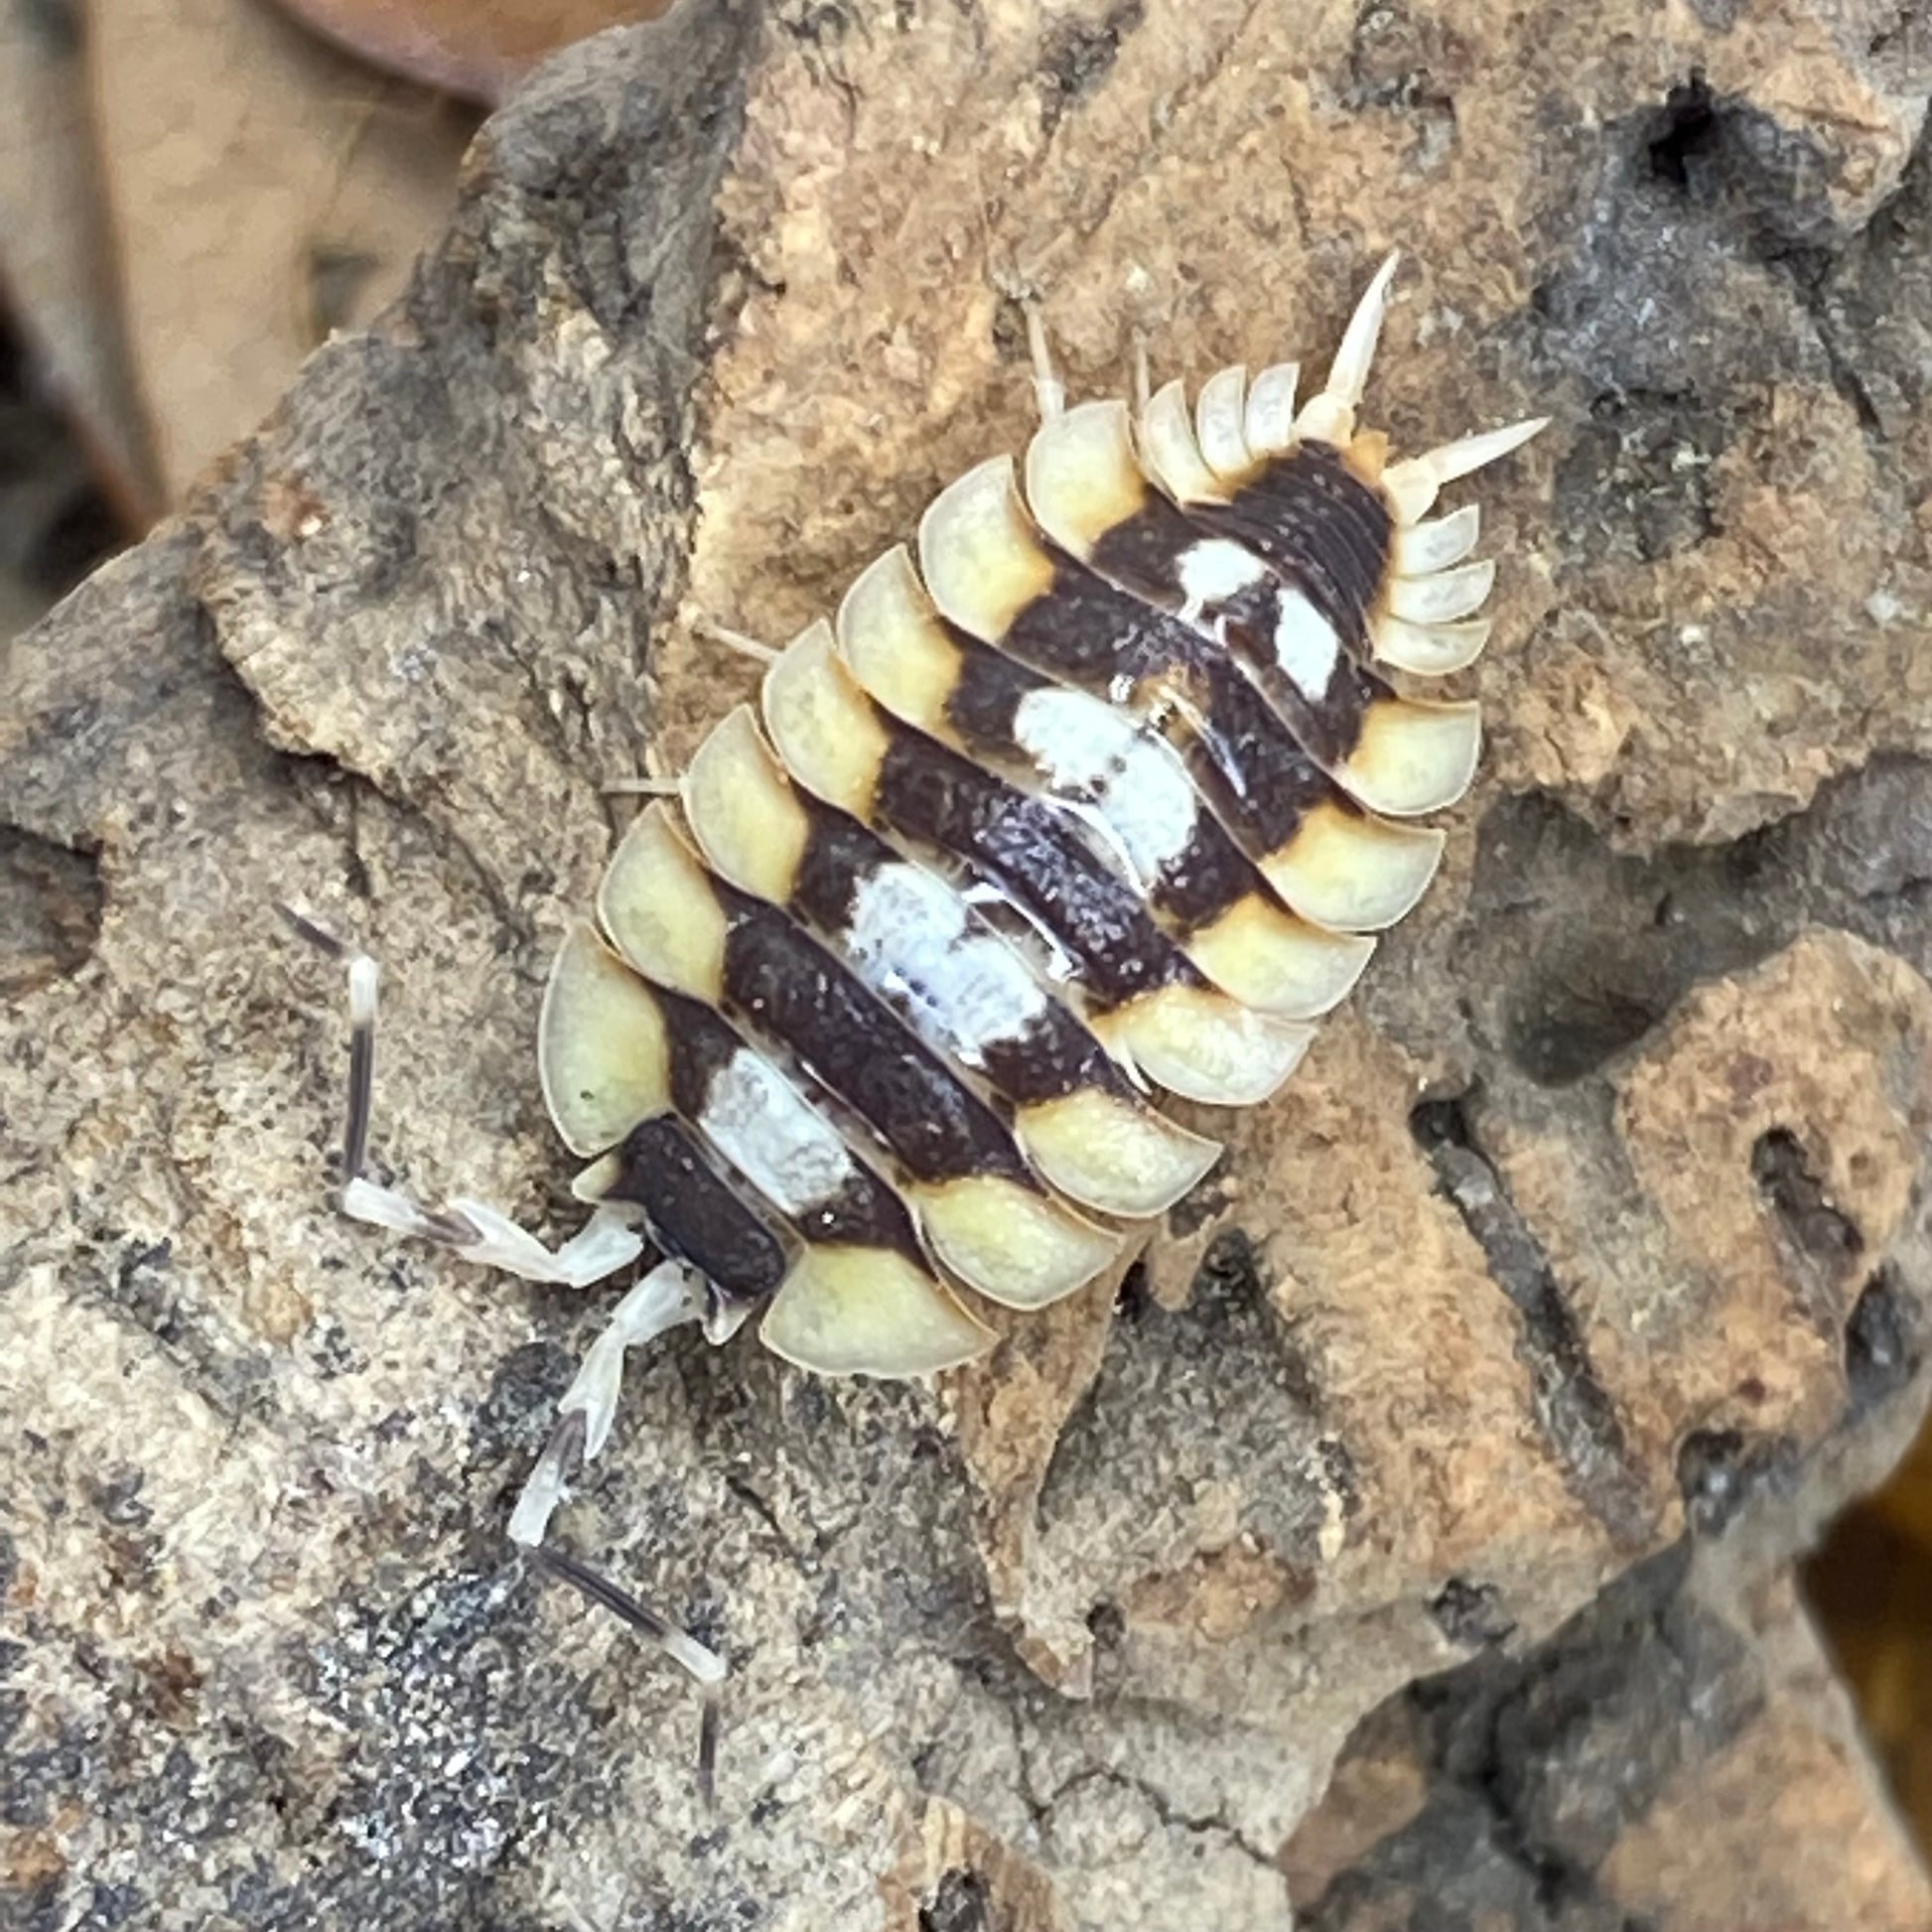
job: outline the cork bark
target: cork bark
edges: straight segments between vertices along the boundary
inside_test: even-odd
[[[450,234],[376,328],[320,348],[270,422],[214,469],[183,514],[12,646],[0,723],[0,1321],[2,1897],[28,1926],[449,1925],[1044,1932],[1198,1926],[1920,1926],[1932,1907],[1793,1596],[1787,1566],[1826,1513],[1879,1475],[1925,1406],[1932,1105],[1932,199],[1924,48],[1880,7],[1284,9],[1135,0],[1110,10],[862,1],[685,13],[565,54],[483,127]],[[1369,409],[1409,451],[1535,410],[1556,427],[1483,495],[1498,638],[1471,678],[1491,739],[1441,878],[1277,1104],[1229,1122],[1230,1160],[1125,1279],[1007,1330],[989,1361],[924,1389],[809,1380],[756,1350],[679,1338],[631,1369],[617,1440],[561,1522],[565,1536],[724,1649],[733,1667],[716,1814],[694,1792],[692,1695],[620,1629],[518,1568],[500,1525],[608,1296],[526,1288],[342,1222],[328,1191],[344,1062],[339,975],[281,931],[271,906],[296,897],[384,961],[379,1158],[421,1194],[475,1193],[562,1236],[574,1218],[531,1060],[542,972],[629,809],[611,783],[671,769],[756,678],[702,620],[783,641],[970,461],[1023,443],[1031,408],[1019,299],[1039,300],[1076,393],[1122,392],[1140,339],[1161,375],[1324,350],[1377,258],[1408,250]]]

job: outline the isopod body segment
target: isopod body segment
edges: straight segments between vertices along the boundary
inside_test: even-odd
[[[1443,834],[1419,822],[1462,795],[1478,759],[1476,707],[1397,686],[1459,671],[1483,648],[1494,564],[1468,561],[1480,529],[1473,503],[1431,518],[1438,491],[1534,435],[1534,421],[1392,463],[1384,435],[1355,425],[1394,262],[1362,299],[1323,386],[1298,407],[1295,365],[1218,371],[1189,403],[1177,382],[1142,400],[1053,407],[1021,458],[983,462],[938,493],[910,542],[859,574],[837,611],[774,655],[759,699],[718,724],[676,786],[638,815],[554,964],[539,1033],[544,1091],[563,1140],[588,1158],[578,1193],[642,1224],[660,1249],[704,1280],[715,1334],[761,1309],[759,1336],[781,1355],[819,1372],[920,1375],[968,1360],[991,1343],[973,1299],[1036,1309],[1089,1284],[1205,1174],[1219,1149],[1160,1110],[1162,1093],[1216,1106],[1260,1105],[1295,1071],[1317,1022],[1354,986],[1381,932],[1414,906],[1438,865]]]

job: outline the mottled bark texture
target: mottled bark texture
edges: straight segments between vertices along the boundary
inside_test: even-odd
[[[970,0],[852,0],[610,35],[556,63],[483,131],[453,231],[379,330],[330,345],[184,515],[14,646],[0,731],[3,1158],[0,1900],[16,1925],[861,1928],[1420,1927],[1908,1927],[1932,1909],[1806,1631],[1786,1568],[1822,1512],[1875,1476],[1924,1405],[1932,1057],[1932,196],[1922,20],[1879,4],[1274,7],[1195,0],[1042,12]],[[716,1816],[692,1792],[693,1698],[619,1627],[519,1570],[500,1525],[607,1296],[531,1291],[341,1222],[328,1195],[344,1044],[338,976],[274,923],[285,896],[369,942],[388,968],[377,1148],[411,1187],[480,1193],[560,1234],[574,1221],[530,1055],[542,970],[624,814],[606,782],[673,764],[754,679],[695,620],[785,637],[968,462],[1024,439],[1030,406],[1018,295],[1038,294],[1077,392],[1124,388],[1140,332],[1161,373],[1325,348],[1382,249],[1410,249],[1371,400],[1405,449],[1540,409],[1557,427],[1484,492],[1500,623],[1478,673],[1492,742],[1442,878],[1279,1103],[1234,1124],[1229,1164],[1119,1290],[1017,1322],[992,1361],[933,1390],[811,1382],[741,1342],[675,1341],[632,1370],[618,1438],[562,1529],[728,1653],[734,1668]]]

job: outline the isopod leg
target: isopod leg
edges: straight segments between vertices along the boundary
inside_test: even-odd
[[[702,1319],[707,1300],[704,1280],[682,1262],[665,1261],[646,1275],[626,1294],[588,1352],[577,1376],[559,1402],[559,1420],[511,1514],[509,1536],[520,1545],[534,1549],[543,1543],[552,1514],[565,1498],[569,1476],[600,1453],[611,1433],[621,1390],[624,1352],[685,1322]],[[712,1654],[693,1644],[689,1655],[671,1651],[700,1681],[713,1681],[720,1668]]]
[[[573,1586],[589,1600],[609,1610],[696,1680],[704,1694],[698,1772],[704,1803],[713,1803],[721,1686],[727,1671],[722,1657],[597,1570],[545,1542],[553,1513],[567,1497],[569,1480],[598,1453],[609,1437],[619,1401],[625,1351],[685,1322],[703,1319],[708,1301],[705,1280],[683,1262],[665,1261],[642,1278],[627,1293],[594,1342],[559,1406],[559,1419],[512,1511],[507,1532],[539,1568]]]
[[[705,1691],[698,1778],[706,1804],[712,1802],[724,1661],[718,1654],[579,1559],[544,1544],[551,1516],[566,1498],[568,1480],[604,1447],[615,1419],[625,1349],[706,1314],[707,1297],[704,1279],[682,1263],[667,1260],[644,1277],[624,1296],[560,1402],[560,1420],[520,1494],[507,1530],[533,1563],[616,1615],[689,1673]],[[460,1197],[434,1212],[365,1175],[372,1112],[378,974],[374,959],[285,905],[279,910],[299,936],[346,964],[349,984],[350,1066],[344,1138],[342,1207],[353,1218],[452,1248],[464,1258],[496,1267],[530,1281],[588,1287],[638,1257],[643,1238],[613,1209],[599,1208],[581,1232],[554,1252],[493,1208]]]
[[[371,1180],[365,1173],[372,1114],[378,976],[375,960],[285,905],[279,909],[299,936],[346,964],[350,1029],[349,1076],[343,1148],[341,1206],[350,1218],[450,1248],[465,1260],[501,1270],[524,1280],[574,1287],[589,1287],[639,1257],[644,1237],[615,1209],[599,1208],[579,1233],[554,1252],[496,1208],[466,1197],[455,1197],[437,1210],[425,1208],[404,1193]]]

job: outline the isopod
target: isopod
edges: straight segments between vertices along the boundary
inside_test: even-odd
[[[763,1344],[813,1372],[914,1378],[962,1364],[992,1344],[972,1299],[1035,1310],[1091,1284],[1207,1173],[1221,1149],[1158,1108],[1157,1093],[1232,1108],[1266,1102],[1436,871],[1445,835],[1415,823],[1463,795],[1479,756],[1476,706],[1397,692],[1385,672],[1430,680],[1465,668],[1485,645],[1493,563],[1469,561],[1480,521],[1473,503],[1430,519],[1440,489],[1517,449],[1545,425],[1533,419],[1391,463],[1386,436],[1355,424],[1395,266],[1391,256],[1356,307],[1322,387],[1298,407],[1296,363],[1214,373],[1189,407],[1182,385],[1069,407],[1034,326],[1040,423],[1023,458],[985,461],[938,493],[915,535],[859,574],[837,611],[767,657],[759,706],[736,709],[707,738],[672,790],[640,811],[608,866],[594,909],[556,953],[538,1027],[542,1088],[592,1216],[554,1253],[495,1209],[462,1197],[432,1212],[366,1174],[376,1005],[374,962],[349,952],[351,1058],[342,1203],[347,1213],[534,1281],[590,1285],[657,1250],[584,1360],[510,1521],[511,1538],[625,1616],[709,1688],[725,1674],[717,1654],[545,1541],[568,1481],[609,1440],[626,1349],[690,1320],[721,1343],[758,1311]]]

